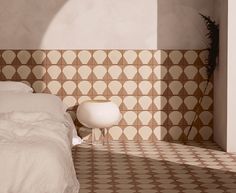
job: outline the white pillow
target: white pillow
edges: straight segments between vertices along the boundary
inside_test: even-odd
[[[64,115],[67,109],[65,105],[63,103],[60,98],[54,95],[48,94],[43,94],[39,93],[35,94],[31,93],[24,93],[4,92],[0,92],[0,113],[4,113],[16,111],[25,112],[45,112],[49,113],[53,115],[59,120],[63,121],[64,119]]]
[[[0,92],[5,91],[3,92],[7,91],[20,92],[32,93],[33,91],[33,89],[27,85],[21,82],[9,81],[0,81]]]

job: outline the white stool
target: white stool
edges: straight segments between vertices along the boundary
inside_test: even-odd
[[[120,119],[121,115],[118,106],[114,103],[110,101],[104,100],[90,100],[82,103],[78,106],[77,111],[77,118],[81,124],[87,127],[92,129],[94,128],[98,128],[101,130],[103,138],[103,145],[104,143],[105,133],[107,128],[112,126],[118,123]],[[93,130],[92,131],[92,145],[93,143],[94,137]]]

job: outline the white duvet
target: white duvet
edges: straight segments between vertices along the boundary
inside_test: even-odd
[[[61,121],[56,120],[50,114],[44,113],[32,113],[14,112],[12,113],[0,114],[0,193],[79,193],[79,184],[77,180],[73,164],[71,153],[70,129]]]

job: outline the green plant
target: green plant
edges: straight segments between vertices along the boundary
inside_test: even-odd
[[[201,97],[198,102],[199,104],[197,107],[196,111],[195,109],[195,115],[192,121],[189,129],[187,133],[187,141],[199,113],[200,107],[200,106],[204,97],[206,94],[207,89],[212,76],[213,76],[215,70],[218,62],[217,61],[219,53],[219,25],[213,20],[208,16],[206,16],[200,13],[200,15],[204,20],[205,21],[208,32],[206,35],[206,36],[209,40],[209,42],[208,55],[206,63],[207,82],[205,88]]]
[[[219,25],[213,20],[209,17],[206,16],[202,14],[200,14],[203,19],[205,20],[208,31],[208,32],[206,35],[207,37],[210,41],[208,52],[209,50],[209,52],[207,60],[207,64],[206,66],[207,70],[208,82],[214,73],[214,71],[217,65],[217,60],[219,53]]]

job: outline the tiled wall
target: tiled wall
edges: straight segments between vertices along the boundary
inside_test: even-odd
[[[194,108],[198,105],[198,101],[201,96],[206,83],[206,74],[204,64],[207,53],[206,51],[176,50],[79,50],[2,50],[0,60],[1,67],[0,80],[16,80],[25,81],[32,85],[36,92],[43,92],[55,94],[61,97],[63,101],[75,110],[75,106],[85,100],[90,99],[108,99],[113,101],[119,106],[122,113],[122,119],[118,125],[108,129],[108,136],[109,140],[182,140],[187,131],[188,126],[194,115]],[[190,135],[190,140],[207,140],[212,139],[213,131],[212,127],[213,119],[213,85],[210,84],[207,94],[200,107],[200,111],[195,126]]]

